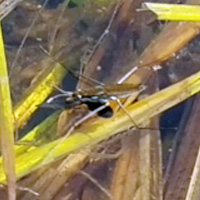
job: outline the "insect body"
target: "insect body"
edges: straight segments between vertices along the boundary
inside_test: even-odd
[[[132,95],[137,96],[140,92],[144,90],[146,88],[143,86],[137,86],[130,84],[112,84],[114,85],[101,86],[97,86],[97,87],[80,90],[74,92],[64,91],[61,90],[62,93],[48,99],[47,103],[52,103],[57,99],[62,98],[64,97],[66,105],[67,108],[84,103],[88,105],[89,103],[98,104],[102,105],[107,103],[110,100],[116,101],[117,99],[126,98]]]
[[[95,102],[96,99],[98,102],[98,99],[104,101],[104,99],[111,100],[115,100],[115,97],[120,98],[126,98],[131,95],[135,95],[138,94],[138,91],[143,90],[144,90],[144,86],[129,84],[109,84],[111,85],[103,86],[99,86],[85,90],[84,89],[80,91],[74,92],[75,96],[88,97],[92,97],[92,101]]]
[[[58,105],[59,108],[71,108],[77,105],[84,104],[86,104],[91,111],[95,110],[102,106],[105,106],[105,108],[97,112],[99,116],[106,117],[111,117],[113,113],[113,109],[109,106],[109,101],[117,101],[120,105],[124,111],[124,109],[119,100],[120,99],[126,98],[130,96],[135,97],[137,97],[139,93],[145,89],[145,86],[129,84],[112,84],[105,86],[101,86],[101,85],[91,88],[75,91],[76,92],[64,91],[59,89],[62,93],[48,99],[47,103],[53,103],[54,105]],[[62,103],[62,107],[61,105],[60,103]]]

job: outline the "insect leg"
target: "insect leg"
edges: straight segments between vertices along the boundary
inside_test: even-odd
[[[87,77],[83,75],[79,75],[71,70],[71,69],[67,67],[61,62],[60,62],[54,57],[45,49],[40,45],[39,47],[43,53],[49,57],[53,62],[60,64],[63,68],[67,70],[67,72],[71,74],[71,75],[77,79],[80,79],[80,76],[86,80],[91,82],[92,83],[103,86],[105,85],[101,82],[89,77]]]
[[[89,180],[98,188],[110,199],[114,199],[113,198],[111,194],[110,191],[109,191],[102,186],[99,182],[88,173],[82,170],[80,170],[79,173],[80,174],[87,178]]]
[[[68,131],[65,136],[66,137],[68,137],[74,129],[85,121],[90,118],[96,114],[100,111],[104,109],[108,106],[109,106],[109,102],[107,102],[107,103],[103,105],[92,111],[82,118],[75,123]]]
[[[112,100],[116,101],[120,107],[127,115],[133,123],[135,127],[135,128],[139,129],[138,125],[137,124],[133,118],[126,109],[123,105],[119,99],[120,98],[114,97],[112,97]]]
[[[73,93],[74,92],[64,90],[61,88],[55,85],[54,87],[55,87],[60,93],[65,94],[67,95],[65,96],[70,95],[68,94],[72,95],[69,93]]]
[[[67,92],[64,94],[58,94],[54,96],[49,98],[46,102],[48,103],[52,103],[55,99],[57,99],[61,97],[65,97],[72,96],[73,92],[69,92],[68,94]]]

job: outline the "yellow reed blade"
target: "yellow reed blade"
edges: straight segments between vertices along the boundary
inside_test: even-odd
[[[89,125],[86,123],[82,125],[81,129],[75,130],[71,136],[58,139],[45,145],[33,148],[26,152],[17,156],[16,161],[16,168],[17,178],[23,177],[23,176],[28,174],[32,171],[41,167],[73,152],[80,149],[85,148],[89,148],[113,136],[131,128],[135,126],[132,121],[123,111],[119,111],[111,118],[107,119],[99,118],[92,122],[88,121]],[[200,91],[200,71],[182,81],[167,88],[130,106],[127,107],[127,111],[129,112],[130,116],[134,118],[135,122],[138,124],[145,122],[152,117],[176,105]],[[2,166],[0,163],[0,182],[5,184],[5,175],[2,168]]]
[[[147,2],[142,4],[142,9],[149,10],[156,14],[158,19],[160,20],[175,21],[200,21],[200,6],[196,5],[173,4],[157,3],[149,3]]]
[[[2,34],[1,23],[0,26],[0,133],[1,147],[1,151],[3,158],[3,171],[5,171],[8,185],[8,193],[9,199],[14,199],[16,198],[16,194],[15,190],[16,186],[15,177],[15,162],[14,141],[14,122],[12,110],[12,105],[10,92],[9,79],[8,75],[6,59]]]
[[[16,123],[15,122],[16,126],[15,129],[17,129],[23,126],[31,116],[52,92],[55,88],[55,85],[58,85],[62,80],[66,73],[66,69],[58,63],[55,64],[49,67],[49,69],[45,71],[45,73],[41,75],[37,81],[27,90],[25,96],[14,108],[14,115]]]

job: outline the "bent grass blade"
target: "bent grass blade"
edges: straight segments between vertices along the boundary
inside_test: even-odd
[[[124,111],[119,111],[113,118],[109,119],[98,119],[90,125],[89,129],[86,123],[79,129],[74,131],[72,135],[64,140],[61,138],[50,143],[40,147],[36,147],[28,152],[21,155],[16,158],[16,168],[17,178],[21,177],[28,174],[34,170],[39,168],[73,152],[73,151],[92,146],[109,138],[133,127],[133,124],[129,117],[122,112]],[[139,124],[164,111],[176,105],[200,91],[200,71],[186,79],[163,90],[136,103],[132,105],[127,107],[127,110],[130,114],[136,121]],[[2,164],[0,167],[0,182],[5,184],[5,175],[3,172]],[[48,160],[44,160],[47,156]]]

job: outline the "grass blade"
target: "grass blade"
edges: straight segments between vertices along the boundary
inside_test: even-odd
[[[107,119],[99,119],[94,122],[88,126],[87,124],[82,126],[80,130],[75,130],[73,135],[65,139],[61,138],[43,146],[33,148],[29,151],[21,155],[16,158],[16,167],[17,179],[29,173],[34,170],[39,168],[60,158],[71,153],[76,150],[94,145],[107,139],[112,136],[131,128],[133,126],[132,122],[127,115],[125,115],[123,111],[117,113],[113,118]],[[181,102],[200,91],[200,71],[194,75],[166,89],[159,92],[128,107],[127,106],[127,110],[130,114],[135,120],[138,124],[144,122],[154,116],[164,111]],[[5,177],[1,164],[0,166],[0,182],[5,183]]]
[[[55,89],[55,85],[58,85],[62,80],[66,73],[66,69],[58,63],[52,65],[42,74],[40,76],[34,84],[30,87],[26,93],[24,98],[14,107],[14,115],[16,122],[16,129],[22,127],[27,121],[31,116],[51,93]]]
[[[5,172],[8,185],[8,192],[9,200],[13,200],[16,199],[16,194],[15,190],[16,186],[15,175],[15,162],[14,141],[14,122],[12,110],[12,106],[10,93],[9,82],[5,53],[1,26],[0,29],[0,122],[1,146],[1,150],[3,158],[3,165]]]
[[[147,3],[147,2],[142,4],[142,9],[149,10],[156,14],[159,20],[178,21],[200,21],[200,6],[192,5],[182,5],[174,4],[156,3]]]

